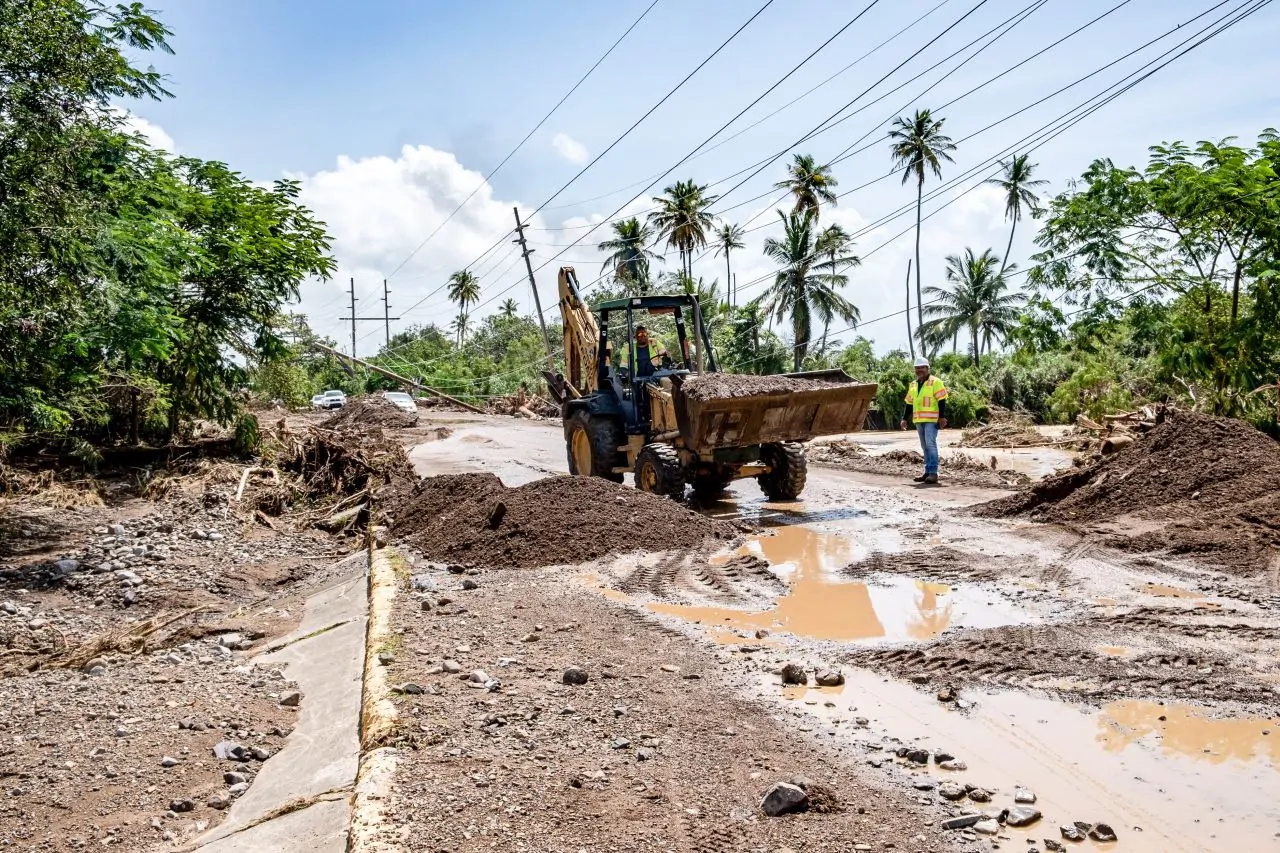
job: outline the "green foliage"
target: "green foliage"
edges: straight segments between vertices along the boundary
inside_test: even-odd
[[[233,445],[237,452],[246,455],[250,455],[256,452],[260,441],[260,432],[259,423],[255,415],[245,412],[236,419],[233,441]]]

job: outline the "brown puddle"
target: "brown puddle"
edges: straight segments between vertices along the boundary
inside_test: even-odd
[[[1197,598],[1201,598],[1205,597],[1201,593],[1163,584],[1148,583],[1141,586],[1141,591],[1149,595],[1160,597]]]
[[[889,576],[874,584],[840,579],[837,572],[855,559],[861,549],[853,536],[797,525],[776,527],[774,535],[757,537],[734,554],[754,554],[766,558],[777,573],[787,576],[790,589],[768,610],[750,611],[730,607],[685,605],[660,602],[646,605],[651,611],[714,627],[750,632],[760,629],[774,630],[816,639],[846,641],[881,639],[902,641],[932,639],[951,626],[983,628],[1028,621],[1027,615],[993,593],[976,587],[958,587],[900,576]]]
[[[1098,650],[1103,654],[1111,656],[1122,656],[1127,655],[1128,651],[1127,647],[1106,645],[1107,646],[1100,646]]]
[[[1100,731],[1098,739],[1108,751],[1118,751],[1149,738],[1163,750],[1216,764],[1230,760],[1246,762],[1261,758],[1280,770],[1280,720],[1227,718],[1217,719],[1207,716],[1203,709],[1193,706],[1165,705],[1139,700],[1123,700],[1105,706],[1099,720]]]
[[[964,713],[902,683],[862,670],[846,671],[846,691],[838,696],[786,688],[789,707],[820,722],[818,735],[828,742],[846,743],[890,737],[886,750],[900,743],[947,750],[968,764],[966,772],[947,772],[935,766],[894,771],[971,783],[998,791],[990,807],[996,810],[1011,806],[1014,786],[1025,786],[1036,792],[1043,818],[1027,830],[1005,828],[1000,848],[1022,852],[1032,843],[1042,851],[1042,838],[1057,838],[1059,824],[1076,820],[1110,823],[1119,835],[1118,844],[1067,845],[1071,850],[1119,850],[1123,853],[1205,853],[1209,851],[1280,851],[1280,801],[1274,796],[1280,785],[1280,719],[1212,719],[1198,706],[1137,701],[1112,702],[1099,710],[1082,709],[1047,698],[1014,691],[963,691],[961,696],[975,705]],[[874,753],[854,745],[851,755],[858,763]],[[766,690],[778,696],[777,676],[765,677]],[[870,720],[866,728],[853,724],[854,715]]]

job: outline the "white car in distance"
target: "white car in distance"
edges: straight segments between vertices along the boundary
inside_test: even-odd
[[[346,402],[346,397],[345,392],[338,390],[328,390],[321,394],[313,396],[311,402],[314,408],[330,410],[344,406]]]
[[[412,396],[405,392],[383,391],[383,398],[402,410],[411,413],[417,414],[417,406]]]

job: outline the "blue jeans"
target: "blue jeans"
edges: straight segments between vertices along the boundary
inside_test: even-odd
[[[924,460],[925,473],[934,475],[938,474],[939,456],[937,444],[938,424],[934,422],[920,422],[915,425],[919,436]]]

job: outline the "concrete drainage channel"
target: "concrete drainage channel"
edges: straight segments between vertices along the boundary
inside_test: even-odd
[[[250,788],[234,803],[225,820],[183,849],[203,853],[340,853],[391,850],[374,840],[393,775],[395,750],[376,746],[393,724],[395,712],[377,655],[389,632],[390,605],[396,590],[394,550],[371,548],[343,560],[338,566],[348,569],[345,579],[307,598],[302,622],[294,633],[269,647],[255,659],[258,663],[284,665],[303,693],[302,710],[284,747],[265,764]]]

